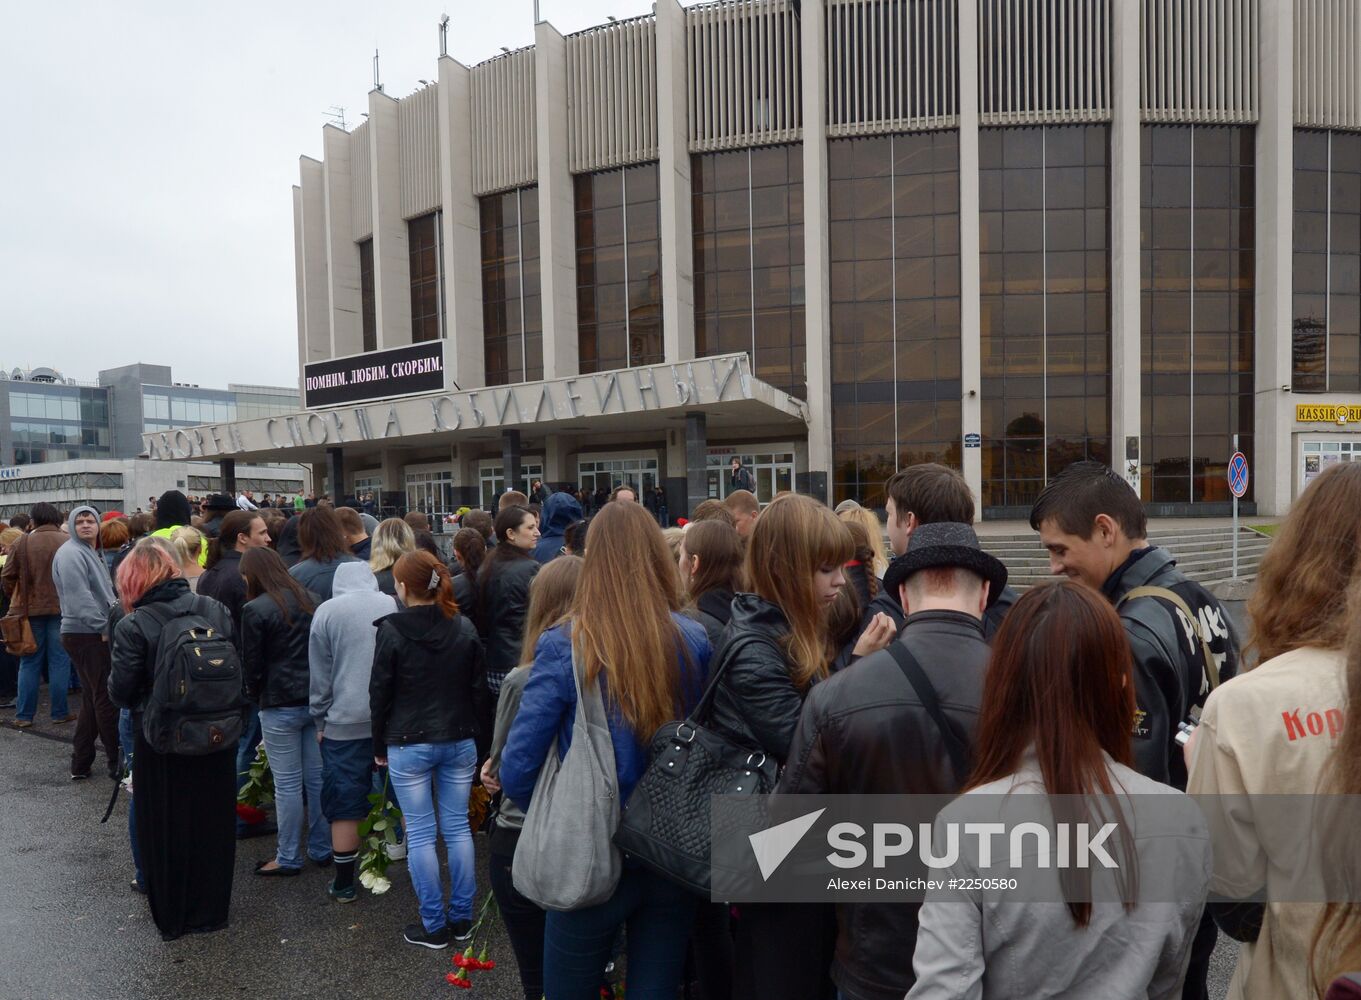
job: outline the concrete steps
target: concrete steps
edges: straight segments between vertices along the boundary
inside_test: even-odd
[[[1177,559],[1178,567],[1191,578],[1208,587],[1233,578],[1233,530],[1231,526],[1212,526],[1150,531],[1149,542],[1172,552]],[[984,548],[1007,565],[1010,585],[1022,589],[1052,578],[1047,554],[1040,546],[1037,533],[1029,532],[1024,534],[992,535],[981,539]],[[1248,528],[1239,528],[1239,579],[1250,579],[1255,577],[1260,560],[1270,545],[1272,539]]]

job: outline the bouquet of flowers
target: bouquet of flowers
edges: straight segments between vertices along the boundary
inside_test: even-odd
[[[245,823],[256,824],[264,821],[267,817],[264,807],[274,801],[275,795],[274,783],[264,744],[262,741],[257,747],[256,755],[245,774],[248,780],[239,791],[236,808],[237,815]]]
[[[490,911],[494,905],[494,895],[489,891],[473,924],[471,941],[464,951],[455,953],[452,960],[456,970],[445,975],[447,982],[461,989],[472,989],[471,972],[491,970],[496,967],[495,961],[488,958],[487,934],[482,932]],[[479,955],[473,957],[480,937],[482,942]]]
[[[394,853],[399,841],[398,831],[403,814],[389,798],[389,785],[385,775],[384,787],[381,794],[371,794],[367,797],[371,805],[371,812],[359,825],[358,830],[363,851],[359,865],[359,883],[376,895],[381,895],[390,889],[392,883],[386,876],[387,867],[395,860]]]

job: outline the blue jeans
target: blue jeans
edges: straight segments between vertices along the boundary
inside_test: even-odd
[[[275,801],[278,830],[277,864],[281,867],[300,868],[303,864],[300,847],[304,831],[304,787],[306,792],[307,836],[307,853],[313,860],[324,861],[331,856],[330,828],[321,808],[322,766],[315,725],[306,706],[260,709],[259,719],[275,787]]]
[[[476,768],[477,752],[473,739],[452,742],[408,745],[390,744],[387,748],[390,781],[404,816],[408,869],[417,895],[421,919],[426,930],[432,933],[452,922],[471,919],[476,890],[473,843],[467,816],[468,799]],[[438,834],[444,840],[452,885],[448,904],[445,908],[435,841]]]
[[[669,880],[640,868],[625,868],[614,895],[604,903],[571,912],[547,912],[544,945],[544,993],[555,1000],[596,1000],[619,928],[626,930],[627,990],[629,1000],[674,1000],[684,974],[685,956],[699,898]]]
[[[237,793],[247,784],[249,768],[255,757],[257,747],[261,740],[261,735],[258,708],[250,703],[241,739],[238,745],[236,768],[237,774]],[[238,817],[236,826],[238,835],[251,828],[252,824],[247,824]]]
[[[132,712],[126,708],[119,711],[119,736],[125,771],[131,772],[135,736]],[[135,797],[129,802],[128,815],[128,831],[130,846],[134,864],[135,877],[138,882],[144,884],[136,833],[135,810]]]
[[[45,663],[47,667],[52,719],[64,719],[69,715],[68,698],[68,686],[71,674],[71,661],[60,640],[61,615],[44,615],[29,618],[37,648],[34,653],[20,658],[16,718],[31,722],[36,714],[41,675]]]

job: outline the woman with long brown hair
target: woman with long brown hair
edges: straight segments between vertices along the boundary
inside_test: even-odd
[[[1266,804],[1272,795],[1318,793],[1336,745],[1345,707],[1346,638],[1355,618],[1347,602],[1361,569],[1361,465],[1339,464],[1320,475],[1299,496],[1260,564],[1256,586],[1249,604],[1249,647],[1259,659],[1258,665],[1210,692],[1191,748],[1187,789],[1207,805],[1222,805],[1220,821],[1236,846],[1251,845],[1251,850],[1217,851],[1214,890],[1225,895],[1244,899],[1265,886],[1251,885],[1258,871],[1292,872],[1298,855],[1298,829],[1281,836],[1278,815]],[[1229,993],[1235,998],[1308,997],[1310,936],[1322,905],[1296,902],[1269,902],[1242,934],[1217,913],[1220,926],[1245,942]],[[1317,730],[1308,727],[1316,716]]]
[[[569,620],[544,632],[536,645],[533,667],[501,758],[500,779],[505,794],[526,811],[548,753],[563,755],[573,739],[577,683],[600,685],[608,715],[620,805],[625,804],[647,766],[651,739],[662,724],[680,717],[698,702],[707,675],[710,647],[702,626],[681,614],[677,570],[656,520],[638,503],[608,503],[591,523],[590,538]],[[597,995],[618,929],[626,924],[630,991],[644,997],[674,996],[682,976],[686,945],[698,898],[664,877],[627,863],[611,899],[576,911],[547,913],[544,941],[544,993],[555,1000],[589,1000]]]
[[[246,585],[246,602],[242,609],[241,659],[247,699],[258,707],[260,727],[274,781],[278,832],[275,856],[256,863],[255,875],[271,877],[298,876],[303,868],[302,843],[306,831],[306,855],[320,865],[329,864],[332,856],[329,826],[321,810],[322,762],[315,723],[310,715],[309,637],[313,614],[320,600],[292,577],[281,557],[272,548],[251,548],[240,557],[240,569]]]
[[[1058,901],[1020,903],[1001,893],[958,891],[929,895],[920,912],[911,1000],[969,996],[1069,996],[1124,1000],[1179,997],[1204,902],[1212,858],[1208,835],[1185,796],[1134,771],[1131,739],[1135,705],[1130,647],[1116,612],[1098,592],[1068,580],[1034,587],[1017,602],[1002,624],[985,680],[975,748],[975,766],[964,795],[942,811],[938,824],[959,824],[978,816],[1066,822],[1091,822],[1095,813],[1118,823],[1106,846],[1119,865],[1115,873],[1074,868],[1048,869]],[[977,842],[961,836],[958,860],[948,874],[987,877],[1000,873],[980,860]]]
[[[543,633],[566,618],[571,609],[584,562],[580,556],[562,555],[545,564],[533,580],[520,664],[505,677],[497,704],[495,725],[490,754],[481,771],[482,784],[493,794],[500,790],[498,778],[502,752],[520,704],[533,665],[535,648]],[[489,875],[492,889],[515,954],[518,971],[526,1000],[539,1000],[543,995],[543,960],[545,911],[514,888],[512,873],[514,857],[525,818],[524,811],[506,796],[501,799],[489,841]],[[471,529],[461,529],[475,536],[480,546],[482,537]]]
[[[678,560],[687,608],[692,615],[704,626],[712,644],[716,648],[731,617],[731,604],[736,593],[742,589],[742,575],[745,551],[740,537],[731,523],[718,519],[688,524],[681,540]]]
[[[403,938],[411,944],[438,950],[470,937],[475,889],[474,851],[466,807],[477,766],[479,737],[485,740],[490,707],[486,684],[482,645],[471,622],[458,611],[447,566],[429,553],[418,551],[404,554],[394,566],[397,596],[404,609],[380,619],[369,687],[375,764],[387,766],[406,824],[408,868],[418,898],[420,921],[406,926]],[[438,835],[445,843],[452,887],[446,903],[435,844]]]

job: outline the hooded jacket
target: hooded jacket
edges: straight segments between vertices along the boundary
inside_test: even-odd
[[[543,507],[541,519],[541,535],[533,554],[535,559],[541,564],[545,564],[560,554],[565,541],[565,532],[568,526],[583,517],[581,505],[571,494],[564,492],[557,492],[550,495]]]
[[[354,555],[345,551],[332,560],[324,561],[308,558],[296,563],[289,568],[290,575],[308,590],[316,594],[321,601],[329,600],[333,594],[333,580],[337,567],[344,563],[358,561]]]
[[[394,744],[424,744],[476,739],[481,752],[490,742],[492,706],[487,685],[482,645],[471,622],[461,614],[447,619],[438,605],[419,605],[391,614],[375,622],[378,630],[369,687],[372,734],[375,750]]]
[[[92,514],[98,520],[99,512],[91,506],[77,506],[70,513],[67,521],[69,537],[56,551],[51,566],[52,581],[60,600],[62,619],[60,629],[62,634],[102,634],[108,625],[110,609],[117,600],[105,561],[97,548],[97,535],[93,546],[77,538],[75,523],[76,517],[82,513]]]
[[[1200,643],[1176,606],[1158,597],[1141,597],[1121,603],[1126,594],[1138,587],[1153,586],[1174,590],[1196,615],[1216,661],[1221,683],[1237,673],[1238,645],[1229,616],[1215,598],[1176,569],[1176,560],[1167,549],[1151,546],[1135,551],[1107,580],[1101,589],[1117,608],[1132,649],[1135,668],[1136,718],[1132,741],[1136,768],[1144,775],[1184,791],[1188,776],[1182,749],[1175,741],[1179,726],[1193,705],[1203,705],[1208,691]]]
[[[374,621],[397,611],[399,607],[394,597],[380,591],[374,575],[365,562],[349,562],[338,566],[334,577],[332,598],[318,607],[312,620],[309,644],[310,713],[319,731],[331,740],[353,740],[370,738],[371,733],[369,690],[377,632]]]
[[[313,613],[302,609],[296,595],[287,590],[282,596],[288,611],[287,619],[276,600],[266,593],[244,604],[241,614],[241,658],[247,698],[263,709],[304,706],[309,702],[309,634]],[[308,594],[314,608],[319,604],[315,594]]]

